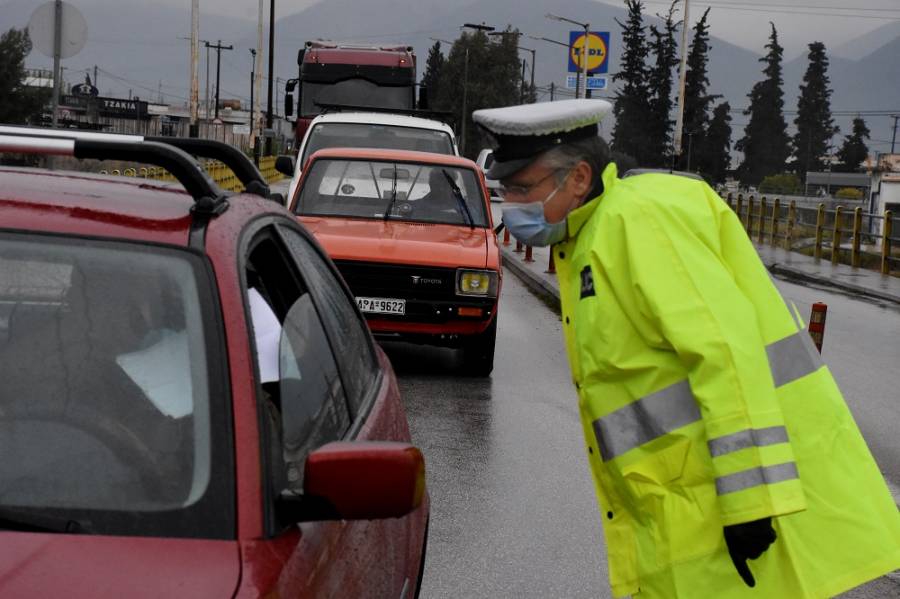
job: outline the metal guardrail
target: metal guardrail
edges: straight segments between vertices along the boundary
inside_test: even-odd
[[[767,243],[773,247],[779,246],[792,251],[802,240],[805,247],[812,246],[814,257],[818,260],[826,253],[833,264],[844,263],[856,267],[872,267],[877,264],[882,274],[888,275],[900,270],[900,255],[895,255],[893,250],[900,247],[900,237],[894,235],[894,230],[900,231],[900,215],[895,216],[890,210],[881,215],[863,212],[860,206],[848,211],[842,204],[829,211],[822,202],[815,209],[798,206],[793,199],[786,207],[777,196],[770,204],[766,195],[758,199],[753,195],[748,195],[727,193],[725,200],[739,217],[750,238],[761,244]]]

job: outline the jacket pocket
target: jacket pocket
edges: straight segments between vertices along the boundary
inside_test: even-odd
[[[669,439],[661,439],[654,442],[654,448],[641,449],[643,456],[621,466],[620,469],[625,479],[639,485],[647,484],[661,486],[667,485],[681,478],[691,444],[690,439],[682,436],[674,436]]]

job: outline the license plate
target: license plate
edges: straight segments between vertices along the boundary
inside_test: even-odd
[[[371,313],[405,315],[405,300],[400,299],[384,298],[357,297],[356,301],[359,308],[362,312]]]

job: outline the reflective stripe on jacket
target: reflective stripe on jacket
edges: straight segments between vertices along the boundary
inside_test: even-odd
[[[664,174],[646,174],[619,180],[612,164],[603,172],[604,193],[568,215],[569,240],[553,247],[560,286],[565,337],[608,549],[611,585],[616,596],[725,598],[736,597],[828,597],[900,567],[900,516],[877,467],[833,379],[802,326],[785,305],[736,216],[711,188],[701,181]],[[749,562],[758,584],[754,590],[744,585],[727,555],[722,526],[771,517],[779,538],[760,559]]]

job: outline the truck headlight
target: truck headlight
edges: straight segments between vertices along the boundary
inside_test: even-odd
[[[465,270],[461,269],[457,271],[457,294],[466,296],[497,297],[498,281],[498,274],[496,271],[478,270]]]

